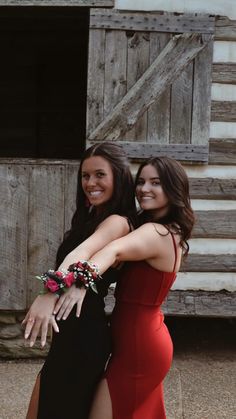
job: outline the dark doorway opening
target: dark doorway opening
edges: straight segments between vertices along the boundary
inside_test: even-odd
[[[38,7],[0,7],[0,47],[1,55],[0,78],[0,157],[13,157],[75,159],[80,158],[81,154],[85,147],[86,125],[87,58],[88,52],[89,8],[80,7],[76,8]]]

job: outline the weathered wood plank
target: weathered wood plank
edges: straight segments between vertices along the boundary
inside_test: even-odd
[[[133,32],[128,34],[127,64],[127,91],[132,87],[148,68],[149,64],[150,37],[150,34],[146,32]],[[147,112],[145,112],[139,119],[131,130],[126,133],[125,138],[126,141],[129,141],[129,139],[137,141],[145,141],[147,136]]]
[[[64,192],[65,196],[65,206],[64,227],[64,232],[68,231],[70,229],[71,225],[72,217],[76,208],[77,183],[78,172],[79,166],[79,162],[76,164],[67,164],[65,168]]]
[[[170,97],[171,87],[168,87],[162,94],[149,108],[147,112],[148,117],[148,121],[147,142],[152,143],[166,144],[169,143],[170,117]],[[150,63],[151,65],[156,58],[161,52],[170,40],[171,35],[168,33],[164,33],[150,32]]]
[[[119,141],[118,143],[123,147],[125,151],[129,158],[134,160],[141,161],[148,158],[156,156],[161,156],[166,155],[181,161],[207,162],[208,158],[208,146],[196,146],[189,144],[169,144],[143,143],[127,142]],[[93,141],[90,143],[94,143]]]
[[[212,210],[201,211],[195,211],[196,219],[196,223],[194,227],[192,237],[194,238],[198,237],[207,238],[228,238],[232,239],[236,238],[236,210],[229,210],[225,211],[217,210],[216,211]]]
[[[91,30],[89,36],[89,51],[88,70],[87,103],[87,114],[86,129],[87,135],[90,135],[93,131],[100,123],[104,117],[104,103],[103,99],[104,93],[104,82],[105,54],[105,30]]]
[[[192,118],[193,86],[193,62],[191,62],[182,72],[178,78],[172,83],[171,90],[171,111],[170,138],[170,143],[177,144],[187,144],[191,143],[191,132]]]
[[[227,17],[224,17],[220,16],[216,18],[215,27],[215,40],[224,40],[235,41],[236,39],[236,20],[231,20]]]
[[[25,280],[27,276],[27,247],[28,225],[28,189],[29,175],[27,167],[23,165],[13,166],[9,164],[4,165],[0,164],[0,192],[1,198],[0,215],[1,219],[0,234],[0,256],[1,260],[0,269],[0,309],[7,310],[21,310],[26,308],[26,293]]]
[[[211,138],[209,142],[209,164],[219,164],[232,165],[236,164],[236,139],[229,138],[221,139]]]
[[[114,0],[0,0],[0,6],[41,6],[39,7],[46,6],[65,6],[70,7],[68,6],[80,7],[78,6],[87,7],[113,7],[114,5]]]
[[[89,140],[115,140],[119,138],[128,130],[132,128],[138,119],[155,101],[173,81],[178,77],[181,72],[189,63],[207,44],[209,40],[204,40],[202,36],[198,34],[186,34],[174,36],[171,40],[149,68],[111,112],[94,131],[89,137]]]
[[[104,119],[111,111],[120,101],[125,95],[127,91],[127,39],[126,35],[124,31],[106,31],[105,54],[105,62],[104,85]]]
[[[116,10],[108,10],[94,9],[91,14],[90,27],[93,28],[119,29],[124,30],[147,31],[169,32],[174,33],[198,32],[203,33],[214,33],[215,18],[207,15],[192,15],[185,14],[176,16],[176,15],[170,13],[166,14],[162,14],[153,12],[127,12]]]
[[[165,315],[207,316],[212,317],[236,317],[236,292],[218,291],[219,292],[197,291],[184,291],[170,290],[168,295],[162,306],[162,309]],[[105,307],[107,314],[111,314],[115,304],[114,293],[114,289],[109,289],[109,293],[105,300],[106,302],[106,307]]]
[[[236,84],[236,63],[213,63],[212,68],[212,82],[215,83],[232,84]]]
[[[236,317],[236,292],[218,291],[220,292],[192,291],[177,291],[171,290],[167,298],[162,307],[164,313],[170,315],[206,316],[219,317]]]
[[[192,121],[191,144],[208,144],[209,138],[209,132],[210,124],[209,126],[211,107],[211,71],[213,51],[213,38],[206,36],[209,42],[205,48],[196,56],[194,64],[193,91]]]
[[[205,199],[236,200],[236,179],[229,179],[207,178],[189,178],[190,190],[190,194],[192,199]]]
[[[211,104],[211,121],[234,122],[236,122],[236,101],[212,101]]]
[[[206,254],[189,254],[185,263],[183,261],[180,272],[236,272],[235,253],[234,255],[228,254],[219,254],[215,255],[211,254],[208,254],[208,250],[206,246]]]
[[[42,289],[42,285],[34,276],[40,274],[46,270],[54,267],[56,252],[63,235],[64,225],[64,205],[65,205],[63,188],[64,184],[64,168],[61,166],[42,166],[38,165],[30,167],[30,191],[29,214],[28,222],[30,226],[28,237],[28,246],[29,250],[28,259],[28,272],[27,276],[28,286],[28,295],[27,304],[29,305],[35,296]]]

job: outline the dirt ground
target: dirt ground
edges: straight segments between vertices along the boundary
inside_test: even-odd
[[[174,318],[168,317],[166,321],[174,343],[174,357],[172,367],[164,382],[167,419],[236,419],[236,320],[184,318]],[[26,411],[35,377],[40,369],[43,361],[34,359],[35,360],[0,360],[0,367],[1,382],[0,391],[0,419],[25,419]]]

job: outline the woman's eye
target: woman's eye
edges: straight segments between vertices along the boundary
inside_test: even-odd
[[[101,178],[101,177],[105,176],[105,173],[101,172],[98,172],[97,175],[97,177]]]
[[[137,186],[143,185],[144,184],[144,180],[143,182],[141,179],[137,181]]]
[[[90,177],[89,176],[88,174],[82,174],[82,179],[86,180]]]

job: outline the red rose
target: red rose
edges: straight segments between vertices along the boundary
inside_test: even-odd
[[[76,267],[80,268],[81,269],[85,268],[84,267],[84,266],[83,262],[79,261],[76,263]]]
[[[57,291],[59,288],[59,287],[56,281],[52,279],[48,279],[46,283],[45,282],[45,287],[49,289],[49,291],[53,292],[53,293]]]
[[[64,282],[68,288],[72,286],[71,285],[75,282],[74,274],[73,272],[69,272],[64,278]]]

